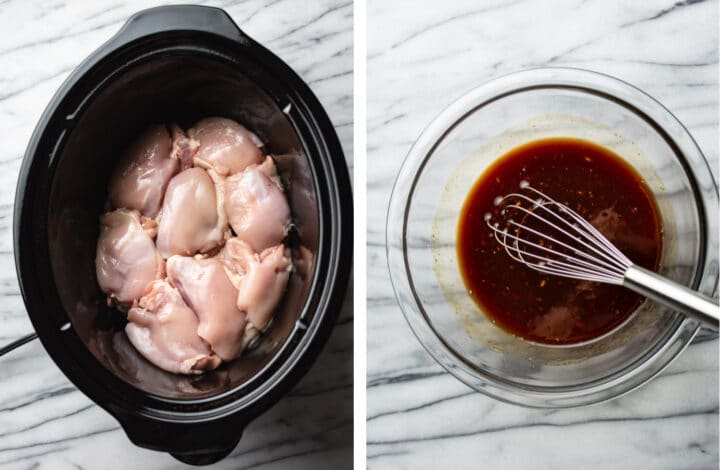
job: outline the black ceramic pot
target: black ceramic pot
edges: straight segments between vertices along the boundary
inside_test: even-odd
[[[15,202],[14,247],[19,281],[28,314],[45,348],[61,370],[85,394],[115,417],[136,445],[168,452],[187,463],[202,464],[217,461],[233,450],[248,423],[276,403],[307,371],[331,332],[348,284],[352,253],[352,204],[350,185],[342,150],[328,116],[306,84],[280,59],[242,33],[227,14],[219,9],[195,6],[170,6],[145,10],[132,17],[119,32],[77,68],[52,99],[33,134],[22,165]],[[94,261],[98,225],[110,172],[129,140],[151,123],[175,121],[186,127],[200,118],[214,115],[230,117],[246,124],[260,136],[276,159],[288,192],[292,214],[297,227],[289,239],[296,266],[270,332],[260,346],[246,356],[204,376],[190,377],[167,374],[148,363],[129,344],[123,332],[124,317],[106,305],[95,278]]]

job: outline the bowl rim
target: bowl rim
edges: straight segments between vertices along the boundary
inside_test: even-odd
[[[484,371],[457,354],[453,350],[428,322],[421,302],[415,291],[409,267],[406,235],[408,215],[417,180],[428,160],[449,133],[467,117],[488,104],[514,94],[537,89],[570,89],[600,96],[629,109],[640,117],[665,139],[685,168],[697,202],[700,222],[700,257],[691,287],[709,296],[716,294],[718,281],[718,220],[718,188],[708,164],[690,133],[669,110],[649,95],[633,85],[608,75],[584,69],[560,67],[545,67],[528,69],[501,76],[470,90],[437,115],[422,132],[406,156],[393,186],[386,221],[386,252],[389,275],[396,299],[413,333],[430,355],[451,374],[475,390],[504,402],[535,408],[562,408],[588,405],[613,399],[641,386],[663,370],[691,341],[701,326],[698,322],[677,314],[666,332],[651,349],[621,370],[599,379],[573,386],[545,387],[518,383]]]

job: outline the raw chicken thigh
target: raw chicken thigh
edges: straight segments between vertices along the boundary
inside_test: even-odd
[[[290,210],[272,158],[263,156],[261,139],[235,121],[216,117],[201,120],[186,133],[177,125],[151,127],[130,145],[111,178],[107,206],[117,210],[101,216],[101,230],[96,253],[96,272],[99,285],[110,301],[128,314],[125,334],[136,350],[151,363],[169,372],[181,374],[200,374],[239,357],[253,339],[268,327],[273,313],[285,292],[292,267],[290,250],[283,245],[290,223]],[[311,258],[300,264],[306,276],[313,264]]]
[[[221,262],[217,258],[201,259],[178,256],[172,256],[167,262],[167,272],[170,283],[177,288],[190,308],[195,311],[199,319],[198,335],[208,342],[214,352],[224,360],[228,361],[240,356],[245,343],[244,338],[248,316],[237,308],[238,290],[230,281]]]
[[[267,157],[261,165],[254,165],[249,167],[241,173],[228,177],[224,183],[225,199],[225,208],[230,225],[237,236],[251,245],[255,251],[261,252],[267,248],[280,244],[287,235],[290,212],[287,200],[279,183],[274,163],[271,157]]]
[[[109,297],[124,306],[128,306],[145,294],[151,282],[164,276],[164,261],[158,252],[148,231],[152,232],[154,228],[143,229],[139,212],[119,209],[100,217],[101,231],[96,250],[96,274],[100,287]]]
[[[214,169],[219,175],[224,176],[238,173],[251,165],[260,163],[264,157],[261,148],[264,144],[258,137],[243,126],[230,119],[215,117],[201,119],[195,126],[188,131],[188,135],[193,139],[199,142],[200,147],[194,159],[195,165],[207,169]]]
[[[158,214],[166,188],[171,177],[179,171],[179,163],[177,158],[171,157],[171,150],[173,143],[164,124],[152,127],[140,135],[127,149],[111,177],[109,187],[109,202],[113,208],[137,209],[143,216],[154,217]]]
[[[205,253],[221,245],[227,232],[227,220],[223,209],[223,195],[221,191],[216,191],[216,186],[211,178],[212,170],[208,172],[201,168],[190,168],[173,177],[167,188],[158,227],[157,246],[160,253],[166,259],[175,254],[190,256],[198,252]]]
[[[235,264],[237,271],[243,273],[238,282],[237,309],[247,313],[248,321],[259,330],[263,330],[268,323],[283,294],[288,281],[291,265],[290,250],[281,244],[267,249],[258,255],[251,246],[238,238],[228,240],[223,251],[223,256]]]
[[[166,280],[159,280],[152,283],[150,292],[139,300],[139,306],[131,309],[128,313],[128,323],[125,330],[130,341],[137,350],[149,361],[161,368],[172,373],[195,374],[214,369],[221,363],[221,359],[211,351],[208,345],[198,334],[198,319],[195,313],[187,306],[178,292]]]

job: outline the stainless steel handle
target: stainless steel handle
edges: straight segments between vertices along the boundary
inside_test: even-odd
[[[624,286],[657,302],[681,312],[690,317],[717,331],[720,323],[720,306],[712,300],[688,288],[643,268],[632,265],[626,270],[623,282]]]

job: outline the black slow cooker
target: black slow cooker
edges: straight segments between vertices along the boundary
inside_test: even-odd
[[[233,450],[248,423],[276,403],[307,371],[331,332],[347,287],[352,257],[352,202],[349,178],[341,147],[328,116],[306,84],[284,62],[244,34],[222,9],[194,6],[169,6],[145,10],[132,17],[115,36],[84,61],[59,89],[42,116],[32,136],[21,169],[15,201],[14,246],[19,283],[28,313],[41,342],[57,365],[80,390],[117,419],[135,445],[167,452],[186,463],[201,464],[217,461]],[[95,279],[94,254],[109,174],[127,143],[149,124],[175,121],[186,127],[205,116],[225,116],[245,124],[259,135],[276,159],[288,195],[295,227],[288,240],[296,266],[271,328],[259,346],[240,359],[202,376],[180,376],[167,373],[149,364],[129,344],[123,332],[125,317],[107,305]]]

